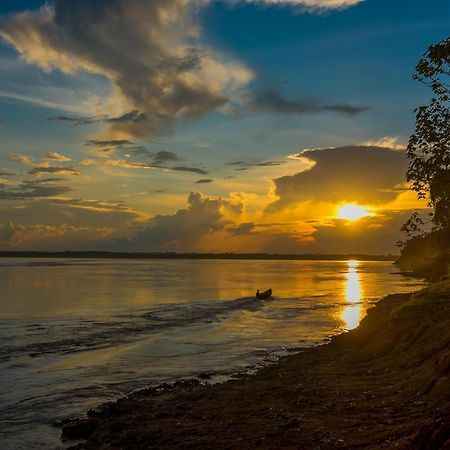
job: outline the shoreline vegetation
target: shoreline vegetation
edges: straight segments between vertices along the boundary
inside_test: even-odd
[[[224,259],[237,260],[241,259],[246,260],[328,260],[332,261],[349,260],[372,261],[395,261],[399,255],[391,255],[341,254],[279,254],[257,253],[187,253],[165,252],[118,252],[96,251],[64,251],[52,252],[30,251],[0,251],[0,258],[70,258],[81,259],[85,258],[104,259]]]
[[[372,308],[356,329],[332,338],[330,342],[283,358],[276,364],[262,369],[255,375],[241,375],[223,384],[205,384],[200,380],[184,381],[143,390],[89,412],[86,418],[69,420],[62,424],[62,439],[73,443],[75,449],[138,449],[159,448],[181,449],[278,448],[331,449],[354,448],[376,449],[387,448],[420,449],[450,448],[450,282],[434,283],[419,292],[388,295]]]

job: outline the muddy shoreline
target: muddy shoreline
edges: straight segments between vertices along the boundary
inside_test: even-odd
[[[393,448],[429,449],[450,447],[450,284],[435,284],[415,294],[397,294],[388,296],[371,309],[357,329],[332,339],[328,344],[304,350],[299,354],[284,357],[276,364],[262,369],[255,375],[244,375],[223,384],[205,385],[197,381],[180,382],[170,385],[144,390],[89,412],[87,418],[70,420],[62,425],[62,439],[74,443],[73,449],[213,449],[258,448],[284,449]]]

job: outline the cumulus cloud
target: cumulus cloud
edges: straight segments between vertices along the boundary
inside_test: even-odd
[[[206,198],[197,192],[192,192],[188,198],[188,204],[186,208],[180,209],[173,215],[157,215],[150,222],[147,227],[140,231],[132,239],[122,239],[111,244],[110,248],[117,250],[166,251],[196,251],[200,250],[197,245],[205,236],[224,229],[230,224],[225,213],[226,209],[239,213],[241,205],[233,204],[226,200]]]
[[[404,237],[400,227],[410,218],[411,211],[393,211],[386,214],[363,218],[352,223],[340,220],[335,220],[325,225],[315,226],[316,230],[312,234],[313,242],[310,247],[312,252],[316,252],[332,254],[356,253],[377,254],[397,253],[399,251],[394,245]]]
[[[0,18],[0,36],[14,47],[26,61],[48,71],[57,69],[67,73],[86,72],[103,75],[111,81],[116,106],[121,112],[116,116],[103,115],[90,117],[74,116],[59,116],[50,119],[81,125],[86,125],[99,122],[108,124],[116,134],[140,137],[156,136],[171,131],[179,119],[197,119],[212,111],[220,109],[242,98],[243,90],[254,77],[252,70],[205,44],[200,26],[194,18],[199,7],[207,5],[211,0],[55,0],[34,11],[26,11]],[[269,93],[255,98],[253,108],[286,113],[312,113],[324,111],[352,114],[360,112],[361,108],[343,104],[318,105],[305,102],[290,102]],[[289,5],[308,10],[340,9],[358,4],[361,0],[240,0],[244,2],[265,5]],[[239,0],[227,0],[233,4]]]
[[[111,80],[117,93],[117,103],[124,103],[123,114],[108,121],[115,131],[135,136],[157,135],[172,128],[176,120],[182,118],[198,118],[213,110],[223,107],[240,87],[246,84],[254,76],[247,68],[212,51],[201,43],[199,27],[192,18],[197,2],[185,0],[78,0],[57,0],[35,11],[23,12],[0,20],[0,35],[20,52],[24,59],[48,71],[56,68],[67,73],[83,71],[104,75]]]
[[[403,182],[407,161],[403,153],[387,148],[363,146],[346,146],[346,147],[322,149],[305,151],[295,157],[304,159],[312,165],[310,169],[291,176],[286,176],[275,179],[275,193],[278,197],[277,201],[269,206],[268,211],[273,212],[285,207],[309,200],[331,202],[357,202],[363,204],[377,204],[384,203],[394,200],[400,193],[395,187]]]
[[[68,162],[72,161],[72,159],[57,152],[48,152],[45,156],[46,159],[54,160],[60,162]]]

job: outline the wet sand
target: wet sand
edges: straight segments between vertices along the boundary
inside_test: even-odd
[[[450,447],[450,283],[434,284],[417,294],[398,294],[388,296],[371,309],[357,329],[332,339],[330,343],[284,358],[277,364],[266,368],[254,375],[245,375],[223,384],[204,385],[197,381],[183,382],[146,390],[89,412],[87,419],[74,419],[63,424],[63,440],[84,439],[73,447],[83,449],[225,449],[248,448],[287,449],[386,448],[436,449]]]

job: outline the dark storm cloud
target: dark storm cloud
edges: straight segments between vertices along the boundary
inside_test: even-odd
[[[366,146],[346,146],[348,147],[332,148],[306,151],[296,156],[305,159],[314,164],[312,168],[294,175],[281,177],[274,180],[275,186],[275,193],[280,199],[268,207],[268,211],[273,211],[308,200],[332,202],[358,202],[364,204],[377,204],[384,203],[394,200],[401,191],[394,188],[404,181],[404,176],[407,166],[407,160],[404,153],[386,148]]]
[[[255,93],[253,98],[249,101],[249,109],[256,112],[272,112],[289,115],[296,114],[296,115],[311,114],[326,112],[332,112],[352,116],[369,110],[371,108],[364,106],[356,106],[345,103],[327,104],[321,104],[313,100],[286,100],[278,93],[274,91],[260,91]]]
[[[62,174],[79,175],[80,171],[76,169],[71,167],[55,166],[37,166],[30,170],[28,173],[32,175],[35,175],[43,173],[54,174]]]
[[[36,10],[0,18],[0,36],[18,50],[28,62],[33,63],[47,71],[56,68],[68,73],[83,71],[100,74],[109,78],[129,106],[130,111],[116,118],[106,118],[114,130],[141,137],[158,135],[171,130],[178,119],[183,118],[196,119],[227,104],[234,92],[251,79],[250,71],[236,63],[221,60],[217,53],[201,47],[193,48],[192,41],[200,31],[192,19],[197,3],[184,0],[56,0]],[[82,124],[91,123],[97,119],[59,116],[58,120]]]

